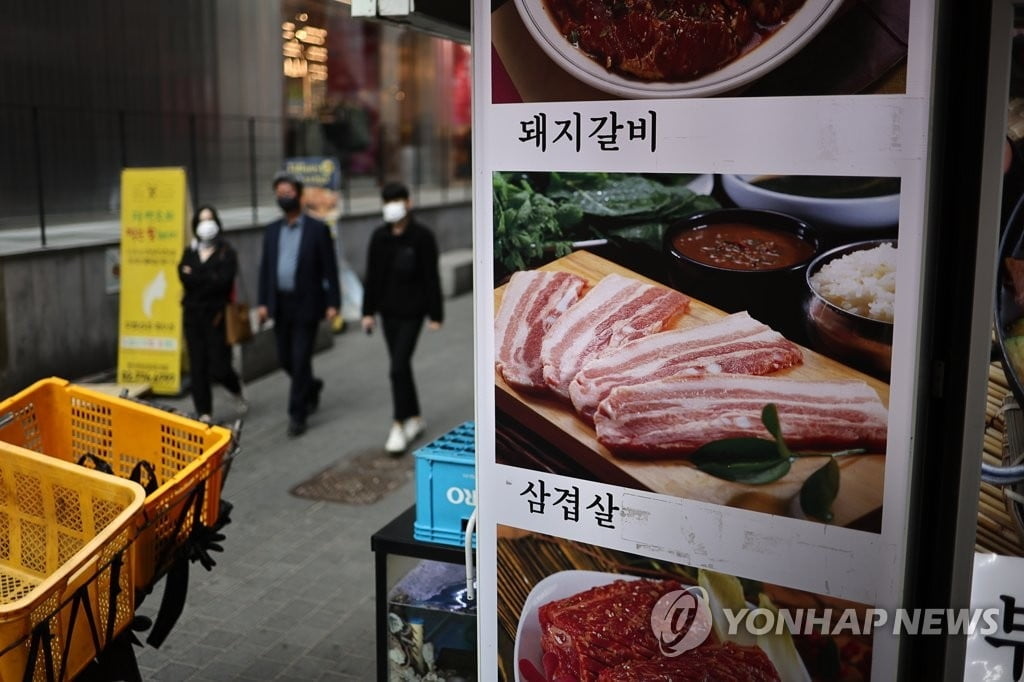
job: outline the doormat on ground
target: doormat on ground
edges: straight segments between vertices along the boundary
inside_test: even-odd
[[[414,457],[410,454],[393,456],[380,449],[370,449],[356,452],[289,490],[295,496],[308,499],[359,505],[371,504],[413,479]]]

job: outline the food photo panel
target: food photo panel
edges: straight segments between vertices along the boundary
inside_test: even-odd
[[[629,681],[709,679],[799,682],[814,680],[870,680],[872,654],[871,613],[866,605],[717,572],[504,526],[497,527],[499,664],[503,678],[520,682],[553,682],[557,680]]]
[[[910,0],[713,0],[673,3],[656,0],[496,0],[491,4],[492,76],[492,103],[579,101],[624,98],[676,98],[722,96],[758,96],[839,95],[865,93],[903,94],[905,89]]]
[[[880,532],[884,486],[899,207],[899,178],[816,176],[545,172],[495,172],[493,182],[496,462],[736,508]]]

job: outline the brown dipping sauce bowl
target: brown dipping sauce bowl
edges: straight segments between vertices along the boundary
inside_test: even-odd
[[[778,212],[754,209],[724,208],[697,213],[669,226],[663,238],[663,251],[667,257],[669,280],[673,287],[685,294],[729,313],[744,311],[799,344],[807,341],[803,304],[806,294],[805,270],[818,252],[819,241],[812,227],[801,219]]]

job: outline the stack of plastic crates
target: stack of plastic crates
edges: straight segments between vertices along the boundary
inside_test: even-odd
[[[414,524],[414,537],[419,540],[462,546],[464,542],[466,525],[476,506],[475,447],[475,430],[473,422],[466,422],[443,436],[415,451],[417,488],[416,517]]]
[[[148,490],[139,524],[139,535],[136,544],[136,585],[141,589],[149,589],[179,557],[197,524],[213,527],[219,518],[224,459],[231,443],[231,432],[223,427],[211,426],[147,405],[73,385],[61,378],[44,379],[0,403],[0,420],[10,414],[14,419],[0,427],[0,440],[69,462],[107,471],[119,477],[139,480]]]
[[[110,642],[132,622],[135,606],[133,542],[144,502],[145,491],[138,485],[0,442],[0,680],[18,682],[25,680],[65,680],[73,678]]]

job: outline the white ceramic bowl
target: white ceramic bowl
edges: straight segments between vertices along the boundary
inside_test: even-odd
[[[750,183],[760,175],[722,175],[722,186],[728,197],[740,207],[778,211],[799,217],[811,223],[816,227],[876,228],[898,225],[900,194],[861,198],[822,198],[780,193]]]
[[[657,98],[700,97],[724,93],[751,82],[771,71],[789,59],[823,28],[842,4],[842,0],[809,0],[781,27],[765,42],[715,71],[693,80],[682,82],[647,82],[629,78],[613,73],[572,44],[563,36],[546,8],[546,0],[515,0],[516,6],[527,29],[541,48],[553,61],[578,80],[606,92],[626,98]]]
[[[804,271],[808,293],[805,305],[807,317],[807,329],[812,346],[824,354],[888,381],[891,368],[892,345],[894,330],[894,323],[870,318],[843,308],[821,295],[814,287],[811,280],[826,264],[854,252],[876,248],[886,243],[898,248],[898,241],[894,239],[860,241],[838,247],[817,256]]]

